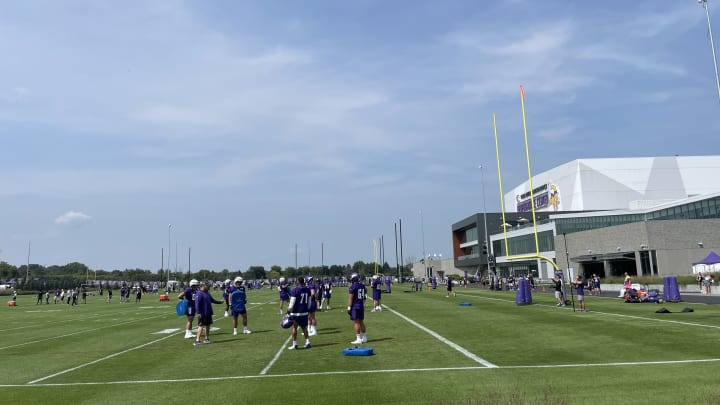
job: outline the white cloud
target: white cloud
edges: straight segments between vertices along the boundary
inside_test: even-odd
[[[85,222],[91,219],[90,216],[81,212],[73,211],[68,211],[55,219],[54,222],[59,225],[70,225]]]

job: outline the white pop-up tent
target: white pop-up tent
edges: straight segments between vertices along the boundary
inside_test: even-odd
[[[720,257],[714,252],[710,252],[708,256],[702,260],[698,262],[693,263],[693,274],[713,272],[717,272],[720,271]]]

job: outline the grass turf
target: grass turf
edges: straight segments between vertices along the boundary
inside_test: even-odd
[[[318,335],[311,338],[313,349],[287,351],[289,331],[279,327],[277,293],[267,289],[248,291],[249,335],[232,336],[231,318],[223,318],[223,306],[217,305],[211,344],[193,348],[191,339],[183,339],[184,319],[174,315],[174,302],[160,302],[157,295],[145,295],[141,303],[107,304],[102,297],[88,297],[88,303],[73,307],[66,304],[35,305],[35,296],[19,296],[17,307],[1,307],[0,363],[6,373],[1,385],[3,400],[12,403],[34,403],[51,398],[56,403],[126,403],[134,398],[147,398],[156,404],[194,398],[208,402],[253,403],[285,403],[301,396],[313,404],[419,403],[423,404],[618,403],[630,399],[635,403],[720,403],[720,392],[709,378],[720,373],[720,358],[712,350],[720,329],[720,307],[690,303],[626,304],[618,299],[587,297],[587,313],[574,313],[571,307],[557,308],[551,294],[533,294],[533,305],[516,306],[514,293],[457,288],[457,297],[446,299],[444,290],[408,294],[409,287],[399,285],[381,299],[386,308],[380,313],[365,312],[369,343],[375,354],[367,357],[342,356],[342,351],[354,337],[352,323],[345,312],[346,288],[334,288],[333,310],[318,312]],[[674,312],[669,314],[654,313],[662,306]],[[694,308],[694,313],[679,313],[684,307]],[[472,306],[458,306],[460,301],[470,302]]]

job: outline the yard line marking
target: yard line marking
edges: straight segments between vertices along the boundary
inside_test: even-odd
[[[274,364],[279,358],[284,351],[287,350],[286,347],[291,340],[292,336],[289,336],[286,340],[273,358],[269,363],[260,373],[260,375],[265,375]]]
[[[665,319],[651,318],[634,315],[631,315],[591,310],[584,315],[595,314],[622,317],[641,320],[675,324],[687,326],[692,326],[709,328],[714,329],[720,329],[720,326],[689,322]],[[493,298],[468,295],[464,294],[464,296],[473,297],[481,299],[500,301],[508,303],[515,303],[515,301],[498,298]],[[540,304],[534,304],[528,307],[536,306],[546,308],[554,308],[568,310],[572,308],[558,308],[554,305]]]
[[[402,314],[383,304],[382,306],[401,318],[434,337],[472,360],[489,368],[496,368],[496,365],[485,360],[457,344],[445,338],[437,333],[422,325]]]
[[[393,369],[365,370],[337,371],[259,375],[248,375],[213,377],[201,377],[177,379],[137,380],[94,382],[83,382],[27,384],[0,384],[0,388],[29,387],[62,387],[81,386],[147,384],[162,383],[179,383],[205,381],[239,380],[267,378],[306,377],[336,375],[347,375],[422,372],[455,371],[465,371],[472,370],[492,372],[492,370],[515,369],[556,368],[581,367],[618,367],[650,365],[664,365],[720,362],[720,358],[713,358],[709,359],[679,360],[636,362],[592,363],[582,364],[527,365],[507,366],[499,366],[494,368],[477,366],[457,367],[427,368]]]
[[[711,325],[696,323],[664,319],[648,318],[639,316],[631,315],[620,314],[597,311],[591,311],[590,313],[612,316],[624,317],[649,321],[653,321],[669,323],[687,326],[693,326],[709,328],[716,329],[720,329],[720,326]]]
[[[67,369],[29,382],[26,384],[30,385],[64,374],[68,373],[105,360],[130,352],[147,346],[169,338],[176,335],[169,335],[164,337],[163,337],[144,344],[109,355],[78,366]]]
[[[75,335],[89,332],[93,332],[98,330],[105,329],[125,324],[142,321],[162,317],[166,315],[157,316],[148,318],[136,319],[111,325],[98,327],[96,328],[82,330],[62,335],[56,336],[30,341],[8,346],[0,347],[0,350],[4,350],[17,347],[43,342],[45,341],[63,338]]]

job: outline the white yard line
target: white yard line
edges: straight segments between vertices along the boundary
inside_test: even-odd
[[[274,364],[280,357],[281,355],[286,349],[293,336],[289,336],[286,340],[273,358],[268,364],[260,373],[260,375],[265,375]]]
[[[85,386],[120,385],[151,384],[158,383],[182,383],[186,382],[240,380],[266,378],[307,377],[337,375],[348,375],[371,374],[425,372],[454,371],[470,371],[474,370],[490,372],[494,370],[511,369],[545,369],[579,367],[632,367],[652,365],[695,364],[720,362],[720,358],[712,358],[708,359],[682,360],[637,362],[607,363],[567,364],[543,365],[527,365],[488,367],[483,366],[457,367],[429,368],[391,369],[367,370],[339,371],[261,375],[248,375],[213,377],[203,377],[179,379],[135,380],[119,381],[97,382],[53,383],[35,384],[30,385],[24,384],[0,384],[0,388],[27,387],[62,387]]]
[[[594,314],[610,316],[622,317],[641,320],[654,322],[667,323],[689,326],[701,327],[715,329],[720,329],[720,326],[689,322],[666,319],[652,318],[633,315],[606,312],[589,310],[588,312],[583,313],[583,316]],[[462,296],[486,300],[500,301],[502,302],[515,304],[515,301],[499,298],[493,298],[478,296],[464,295]],[[555,310],[571,310],[572,308],[565,307],[563,308],[559,308],[553,305],[539,304],[534,304],[526,307],[530,308],[534,307],[551,308]]]
[[[26,384],[32,385],[45,380],[80,369],[93,364],[133,351],[147,346],[169,338],[174,336],[178,334],[172,334],[174,335],[169,335],[138,346],[114,353],[104,357],[94,360],[90,362],[73,367],[41,378],[31,381]]]
[[[160,317],[167,316],[164,314],[162,315],[148,318],[136,319],[128,321],[105,326],[90,329],[86,329],[62,335],[55,336],[37,340],[25,342],[13,345],[8,346],[0,347],[0,350],[4,350],[27,345],[38,343],[50,340],[59,339],[75,335],[114,327],[120,325],[143,321]]]
[[[473,353],[424,326],[402,314],[383,304],[383,308],[385,308],[394,314],[434,337],[472,360],[489,368],[495,368],[498,366],[479,357]]]

